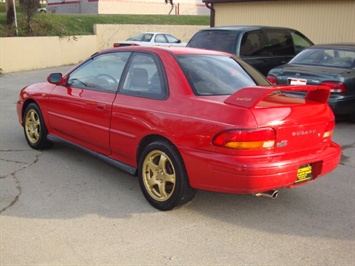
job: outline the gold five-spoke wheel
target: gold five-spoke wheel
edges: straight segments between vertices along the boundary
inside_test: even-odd
[[[40,137],[40,125],[41,127],[40,119],[38,114],[35,109],[31,109],[26,113],[25,122],[25,130],[27,138],[30,142],[34,144],[37,143]]]
[[[25,108],[23,117],[24,125],[24,132],[27,142],[32,148],[37,149],[43,149],[48,148],[53,144],[47,140],[47,131],[39,106],[35,103],[31,103]]]
[[[140,186],[144,196],[152,206],[160,210],[167,211],[180,206],[192,200],[196,193],[196,190],[190,186],[188,177],[183,160],[178,150],[170,141],[163,139],[159,139],[147,144],[140,152],[138,172]]]
[[[176,176],[174,167],[171,161],[168,156],[161,151],[155,150],[149,153],[145,158],[143,165],[143,181],[148,193],[154,199],[158,201],[165,201],[170,198],[175,188],[176,180]]]

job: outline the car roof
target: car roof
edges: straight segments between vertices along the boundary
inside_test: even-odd
[[[240,31],[245,32],[254,30],[271,29],[280,29],[293,30],[293,29],[285,27],[271,26],[252,25],[235,25],[237,26],[229,25],[231,26],[226,26],[214,27],[200,30],[200,31],[211,30],[227,30]]]
[[[113,52],[118,50],[137,51],[148,51],[152,52],[167,51],[176,55],[181,54],[193,54],[214,55],[227,55],[231,56],[231,54],[219,51],[188,47],[170,46],[123,46],[125,47],[121,47],[109,48],[99,52],[100,53]]]
[[[137,33],[136,35],[143,34],[167,34],[169,33],[159,32],[139,32],[141,33]]]
[[[310,47],[307,49],[318,49],[316,48],[323,49],[350,49],[355,50],[355,43],[330,43],[326,44],[317,44]]]

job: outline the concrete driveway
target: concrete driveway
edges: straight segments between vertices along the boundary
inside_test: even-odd
[[[0,142],[0,193],[0,265],[22,264],[65,265],[101,265],[105,264],[128,265],[355,265],[355,124],[337,123],[334,138],[344,148],[341,163],[335,171],[313,183],[298,188],[281,190],[278,198],[274,200],[243,195],[224,194],[200,191],[191,203],[179,209],[168,212],[161,212],[151,207],[145,200],[140,191],[137,179],[116,169],[89,155],[66,146],[57,144],[51,149],[44,151],[31,150],[25,140],[22,129],[18,123],[15,108],[19,90],[27,84],[45,80],[48,72],[65,72],[70,66],[57,68],[0,75],[0,117],[1,121]]]

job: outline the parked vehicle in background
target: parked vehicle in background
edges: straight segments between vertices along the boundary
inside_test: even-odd
[[[113,46],[115,47],[130,46],[135,46],[133,45],[140,46],[186,46],[186,43],[181,42],[181,40],[177,38],[170,34],[158,32],[143,32],[145,33],[141,33],[129,38],[125,41],[116,41]]]
[[[332,135],[335,125],[334,116],[327,102],[330,88],[319,89],[313,86],[273,86],[263,75],[235,56],[221,52],[178,47],[150,47],[130,46],[119,48],[113,48],[97,53],[64,75],[57,73],[50,74],[46,83],[33,84],[22,89],[17,104],[18,118],[29,146],[35,149],[49,148],[53,142],[62,141],[75,145],[133,175],[137,175],[143,195],[151,205],[160,210],[169,210],[191,201],[198,189],[232,193],[245,193],[259,196],[276,197],[280,188],[290,188],[309,183],[335,169],[340,161],[341,147],[332,141]],[[279,90],[299,91],[305,89],[310,92],[302,99],[287,96]]]
[[[199,48],[222,51],[235,54],[261,72],[265,77],[271,68],[287,63],[291,59],[297,54],[305,48],[314,44],[307,37],[298,31],[293,29],[281,27],[253,26],[225,26],[199,30],[190,40],[187,44],[188,47],[192,47]]]
[[[340,118],[347,118],[351,121],[355,122],[355,44],[340,44],[326,44],[313,46],[301,52],[287,64],[274,68],[268,73],[268,79],[275,84],[306,85],[325,85],[331,87],[331,93],[328,102],[336,116]]]
[[[37,9],[37,13],[47,13],[47,8],[46,7],[42,7]]]

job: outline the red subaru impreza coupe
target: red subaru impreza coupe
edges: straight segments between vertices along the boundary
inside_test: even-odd
[[[158,210],[170,210],[191,201],[199,189],[222,192],[261,195],[276,197],[279,188],[290,188],[311,182],[336,168],[340,159],[341,147],[332,141],[332,135],[335,125],[334,116],[327,103],[330,88],[318,86],[274,86],[262,75],[240,59],[226,53],[188,48],[168,47],[164,48],[131,46],[120,48],[112,48],[97,53],[65,74],[53,73],[48,76],[47,81],[22,88],[17,105],[17,113],[28,144],[35,149],[49,148],[54,142],[61,141],[79,147],[127,172],[138,176],[141,189],[148,202]],[[308,91],[304,98],[293,97],[285,91]]]

